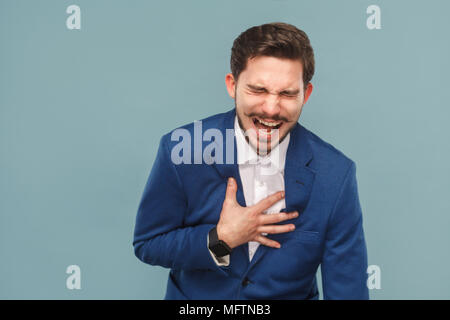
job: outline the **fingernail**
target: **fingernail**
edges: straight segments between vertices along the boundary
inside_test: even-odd
[[[285,195],[285,193],[283,192],[281,192],[281,197],[282,199]]]
[[[229,178],[228,180],[228,184],[231,185],[232,185],[233,181],[232,182],[232,178]]]

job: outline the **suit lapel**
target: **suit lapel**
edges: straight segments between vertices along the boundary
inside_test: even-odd
[[[242,183],[240,178],[239,169],[237,162],[237,155],[236,138],[233,134],[233,163],[228,163],[224,160],[227,159],[226,150],[225,145],[222,146],[216,145],[216,148],[223,148],[223,163],[219,163],[213,162],[212,165],[218,172],[225,182],[226,183],[229,177],[234,177],[238,185],[238,189],[236,197],[238,202],[241,206],[245,205],[245,199],[243,193]],[[221,132],[224,138],[223,143],[226,144],[226,129],[234,129],[235,109],[225,113],[225,115],[218,124],[218,128]]]

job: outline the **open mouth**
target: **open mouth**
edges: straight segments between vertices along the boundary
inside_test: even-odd
[[[269,131],[269,132],[273,129],[279,129],[283,123],[282,121],[275,121],[271,120],[271,121],[264,120],[257,118],[252,118],[253,122],[256,128],[260,129],[264,129]]]

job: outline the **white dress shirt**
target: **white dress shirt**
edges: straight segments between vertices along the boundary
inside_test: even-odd
[[[270,195],[279,191],[284,191],[284,170],[286,155],[290,137],[289,133],[283,141],[279,144],[266,156],[259,156],[254,149],[245,139],[244,132],[240,127],[236,115],[234,124],[237,152],[237,159],[246,205],[251,206]],[[285,208],[285,200],[283,198],[263,212],[268,214],[275,213],[279,213],[281,209]],[[229,265],[229,255],[218,258],[210,251],[210,252],[217,265],[224,266]],[[251,261],[260,243],[255,241],[248,242],[249,250],[249,260]]]

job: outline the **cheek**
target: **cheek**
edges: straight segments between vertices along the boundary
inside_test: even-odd
[[[302,108],[302,104],[297,103],[294,105],[292,105],[285,108],[287,115],[291,120],[298,118],[301,112]]]
[[[251,96],[252,97],[246,96],[242,96],[237,99],[236,100],[236,104],[239,109],[245,114],[258,113],[260,108],[261,104],[260,98]]]
[[[261,99],[261,97],[249,95],[243,95],[241,101],[242,104],[250,108],[260,105],[263,101],[263,99]]]

